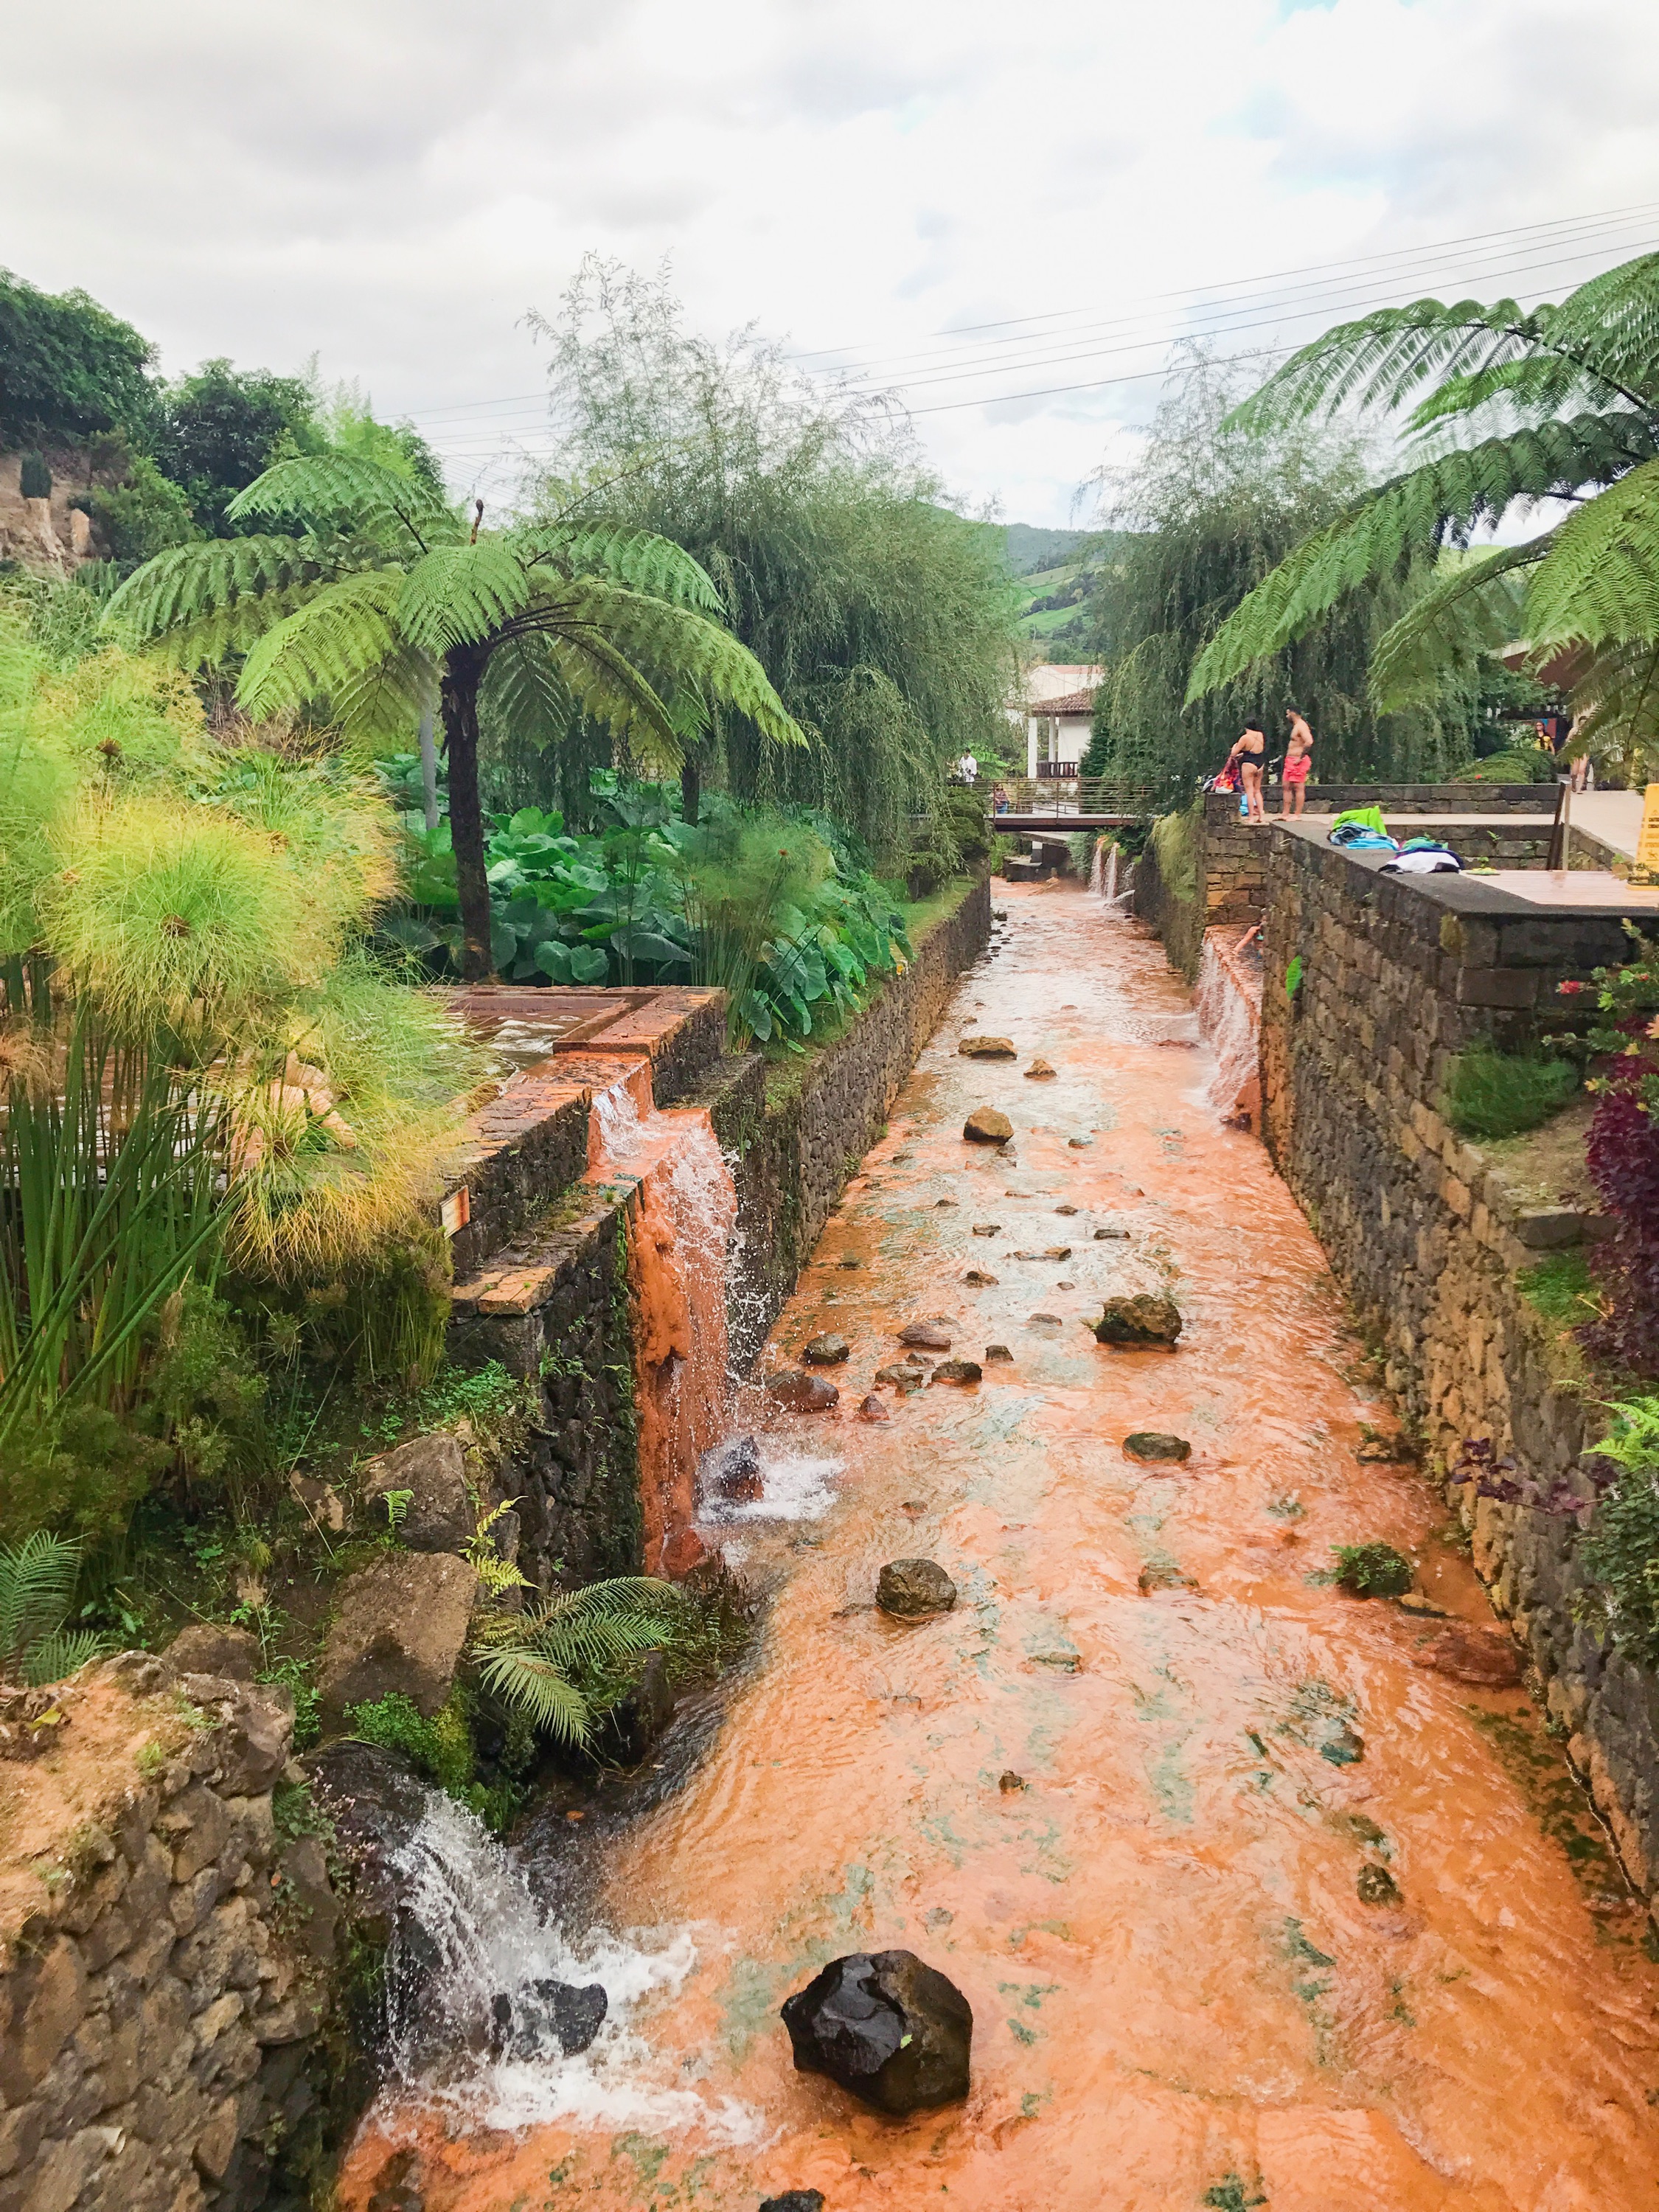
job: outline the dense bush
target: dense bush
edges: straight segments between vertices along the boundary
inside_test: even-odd
[[[1517,785],[1553,782],[1557,774],[1553,759],[1536,748],[1516,748],[1498,750],[1474,761],[1456,771],[1451,780],[1456,782]]]
[[[1621,1370],[1645,1376],[1659,1375],[1659,1047],[1651,1032],[1659,1007],[1659,950],[1631,929],[1636,955],[1623,967],[1597,970],[1589,985],[1567,981],[1558,988],[1568,1003],[1593,994],[1596,1014],[1587,1042],[1599,1055],[1588,1085],[1598,1096],[1587,1149],[1587,1167],[1603,1207],[1617,1224],[1613,1237],[1596,1249],[1594,1265],[1603,1297],[1603,1313],[1579,1332],[1587,1350]]]
[[[1441,1111],[1460,1135],[1486,1141],[1508,1138],[1540,1127],[1570,1102],[1581,1087],[1577,1068],[1566,1060],[1538,1054],[1510,1055],[1477,1048],[1455,1057],[1450,1064]]]
[[[137,331],[101,307],[82,291],[51,295],[8,271],[0,270],[0,442],[14,447],[30,439],[70,443],[110,432],[142,428],[149,420],[153,389],[148,372],[154,356],[152,346]]]

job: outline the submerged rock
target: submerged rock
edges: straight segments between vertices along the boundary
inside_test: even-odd
[[[492,2056],[522,2060],[542,2055],[550,2038],[568,2057],[575,2055],[591,2047],[608,2013],[608,1994],[602,1984],[574,1985],[550,1978],[537,1979],[513,1994],[497,1993],[492,2002],[489,2045]]]
[[[791,2190],[763,2200],[757,2212],[823,2212],[825,2201],[822,2192],[815,2189]]]
[[[1096,1228],[1093,1233],[1093,1241],[1104,1241],[1116,1239],[1127,1239],[1130,1233],[1127,1229],[1114,1224]]]
[[[1006,1770],[999,1776],[999,1790],[1003,1794],[1012,1794],[1024,1791],[1029,1787],[1024,1777],[1012,1770]]]
[[[984,1359],[987,1364],[995,1362],[1012,1362],[1013,1357],[1011,1348],[1000,1343],[987,1345],[984,1353]]]
[[[802,1370],[788,1370],[775,1377],[767,1384],[768,1395],[781,1407],[794,1412],[818,1412],[830,1410],[839,1403],[839,1390],[823,1376]]]
[[[931,1559],[905,1559],[884,1564],[878,1577],[876,1601],[879,1609],[896,1618],[923,1618],[952,1609],[957,1595],[955,1584],[945,1570]]]
[[[1355,1887],[1360,1901],[1368,1905],[1396,1905],[1401,1901],[1401,1893],[1392,1875],[1385,1867],[1372,1863],[1360,1868]]]
[[[1133,1432],[1125,1437],[1122,1448],[1126,1455],[1144,1463],[1184,1462],[1190,1458],[1191,1446],[1188,1440],[1169,1432]]]
[[[1076,1205],[1067,1202],[1058,1206],[1054,1209],[1056,1214],[1067,1217],[1075,1216],[1080,1210]]]
[[[939,1322],[919,1322],[908,1324],[898,1332],[899,1340],[905,1345],[926,1350],[949,1351],[952,1343],[949,1327]]]
[[[1102,1345],[1130,1347],[1156,1346],[1173,1350],[1182,1330],[1182,1316],[1173,1301],[1167,1297],[1144,1293],[1107,1299],[1100,1322],[1091,1325],[1097,1341]]]
[[[1151,1595],[1161,1590],[1175,1589],[1196,1589],[1199,1586],[1195,1578],[1183,1572],[1175,1562],[1150,1562],[1140,1570],[1138,1578],[1138,1586],[1141,1595]]]
[[[1035,1058],[1024,1072],[1026,1079],[1053,1079],[1058,1073],[1046,1059],[1039,1055]]]
[[[942,1362],[935,1368],[931,1377],[931,1382],[964,1385],[978,1382],[981,1378],[981,1370],[979,1363],[965,1358],[951,1358]]]
[[[973,2019],[967,1999],[949,1980],[906,1950],[846,1956],[826,1966],[805,1989],[787,1998],[781,2009],[797,2069],[824,2075],[872,2107],[896,2117],[963,2099],[968,2095]]]
[[[983,1223],[972,1225],[971,1234],[979,1237],[992,1237],[1000,1233],[1000,1224],[991,1223]]]
[[[1028,1316],[1026,1327],[1041,1329],[1058,1328],[1063,1326],[1060,1316],[1038,1311]]]
[[[763,1481],[757,1439],[753,1434],[726,1440],[705,1455],[700,1467],[701,1483],[705,1496],[732,1503],[755,1503],[763,1497]]]
[[[1002,1036],[986,1035],[971,1035],[960,1038],[957,1048],[959,1054],[975,1059],[1013,1059],[1018,1057],[1016,1048],[1011,1040]]]
[[[945,1196],[935,1200],[935,1209],[943,1208],[957,1208],[960,1203],[955,1197]]]
[[[1000,1145],[1007,1143],[1013,1137],[1013,1127],[1008,1117],[999,1110],[988,1107],[979,1107],[968,1115],[963,1127],[964,1140],[975,1143]]]
[[[1509,1632],[1500,1627],[1486,1627],[1450,1620],[1410,1655],[1414,1664],[1472,1685],[1492,1687],[1513,1687],[1522,1681],[1524,1668],[1523,1654]]]
[[[850,1357],[851,1344],[843,1337],[831,1333],[824,1333],[812,1338],[803,1347],[803,1358],[809,1364],[823,1366],[842,1364]]]
[[[876,1393],[871,1392],[862,1399],[858,1408],[859,1416],[866,1422],[883,1422],[890,1419],[890,1413],[886,1405]]]

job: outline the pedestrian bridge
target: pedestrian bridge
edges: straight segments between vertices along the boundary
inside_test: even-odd
[[[1133,826],[1149,818],[1157,809],[1157,787],[1081,775],[1070,778],[1000,779],[1010,802],[1006,812],[991,811],[992,826],[1000,833],[1013,835],[1048,833],[1060,835]]]

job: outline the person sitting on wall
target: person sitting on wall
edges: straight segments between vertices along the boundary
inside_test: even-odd
[[[1285,709],[1291,729],[1282,774],[1283,796],[1281,818],[1301,815],[1304,810],[1306,787],[1310,769],[1313,734],[1304,718],[1295,707]]]
[[[1266,733],[1258,724],[1248,723],[1229,754],[1229,764],[1237,763],[1242,778],[1245,817],[1249,822],[1266,823],[1262,790],[1266,757]]]
[[[1010,810],[1010,796],[1005,785],[1000,781],[994,786],[992,794],[994,813],[1000,815],[1007,813]]]

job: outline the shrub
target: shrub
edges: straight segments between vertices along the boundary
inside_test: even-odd
[[[1596,1249],[1594,1267],[1603,1296],[1601,1314],[1581,1329],[1580,1340],[1592,1355],[1624,1371],[1645,1376],[1659,1374],[1659,1058],[1650,1030],[1659,1007],[1659,951],[1631,928],[1637,955],[1620,968],[1595,970],[1589,985],[1569,981],[1558,988],[1569,1002],[1593,990],[1597,1013],[1587,1042],[1600,1056],[1588,1085],[1597,1098],[1587,1150],[1589,1172],[1603,1206],[1617,1224],[1613,1237]]]
[[[1336,1561],[1335,1579],[1339,1584],[1364,1597],[1402,1595],[1411,1589],[1415,1576],[1412,1563],[1395,1547],[1379,1540],[1360,1544],[1333,1547]]]
[[[465,1798],[474,1777],[476,1757],[470,1726],[458,1701],[453,1695],[431,1720],[425,1718],[407,1695],[393,1692],[380,1699],[350,1708],[344,1717],[351,1732],[363,1741],[404,1754],[427,1778],[452,1796]]]
[[[1456,771],[1451,781],[1460,783],[1481,783],[1517,785],[1554,781],[1556,772],[1553,759],[1538,749],[1505,749],[1473,762]]]
[[[1605,1491],[1578,1551],[1578,1564],[1594,1587],[1575,1607],[1579,1614],[1635,1661],[1650,1668],[1659,1665],[1659,1397],[1638,1396],[1612,1403],[1610,1432],[1595,1449],[1599,1457],[1617,1471],[1612,1486]]]
[[[1479,1140],[1493,1140],[1517,1135],[1541,1125],[1565,1106],[1581,1086],[1577,1069],[1566,1060],[1538,1054],[1512,1055],[1476,1048],[1455,1058],[1449,1066],[1441,1110],[1457,1133]]]
[[[20,492],[23,499],[49,499],[52,487],[52,477],[48,465],[38,452],[28,452],[21,456],[20,471]]]

